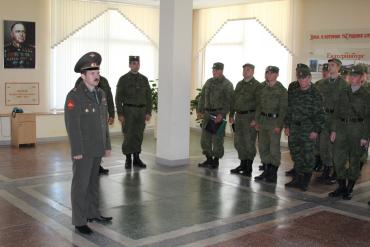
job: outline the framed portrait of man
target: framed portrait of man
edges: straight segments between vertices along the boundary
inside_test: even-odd
[[[15,21],[5,20],[4,23],[4,68],[35,68],[35,22],[19,21]]]

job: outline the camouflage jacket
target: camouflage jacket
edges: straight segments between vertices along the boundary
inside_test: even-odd
[[[199,102],[197,112],[202,113],[209,111],[213,111],[214,114],[221,114],[225,117],[230,111],[233,95],[233,84],[226,78],[223,76],[217,79],[215,78],[211,78],[207,80],[202,89],[201,96]]]
[[[125,104],[128,104],[138,106],[143,106],[146,110],[146,114],[151,114],[152,110],[152,100],[151,91],[148,79],[143,75],[139,73],[135,74],[130,72],[128,72],[120,78],[117,84],[117,87],[115,99],[118,117],[124,115],[124,110]]]
[[[298,87],[293,87],[288,90],[288,109],[287,114],[285,120],[285,126],[288,128],[295,127],[302,128],[302,131],[319,133],[324,126],[325,122],[325,114],[323,108],[322,102],[322,98],[319,91],[316,89],[312,83],[310,88],[306,90],[301,90],[297,81]]]
[[[234,116],[235,112],[248,111],[252,110],[256,111],[257,106],[258,104],[259,94],[262,87],[262,85],[254,78],[250,79],[252,80],[247,81],[243,80],[237,83],[234,93],[234,95],[231,106],[230,116]],[[255,113],[250,115],[255,119]]]
[[[287,91],[285,87],[278,81],[277,81],[275,85],[271,87],[267,84],[261,90],[259,97],[259,104],[257,108],[256,116],[257,124],[264,128],[282,128],[284,119],[287,111]],[[275,117],[263,116],[266,115],[270,115],[272,114],[277,116]]]

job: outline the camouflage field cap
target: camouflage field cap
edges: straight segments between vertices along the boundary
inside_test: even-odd
[[[328,63],[324,63],[322,67],[323,72],[324,71],[328,71]]]
[[[242,66],[244,70],[245,67],[248,67],[252,69],[255,69],[255,66],[253,64],[247,63]]]
[[[333,62],[340,66],[342,65],[342,63],[339,59],[335,58],[332,58],[328,60],[328,64],[329,62]]]
[[[351,69],[350,75],[354,76],[355,75],[362,75],[364,73],[364,69],[362,65],[358,64],[356,65],[354,65]]]
[[[306,64],[300,63],[298,63],[296,67],[296,70],[305,69],[305,68],[309,69],[309,68]]]
[[[129,63],[130,63],[135,61],[140,62],[140,57],[138,56],[129,56]]]
[[[273,73],[279,73],[279,68],[275,66],[268,66],[266,70],[267,71]]]
[[[311,72],[309,68],[308,67],[306,68],[302,68],[297,71],[297,78],[299,79],[303,79],[307,77],[307,76],[311,76]]]
[[[224,68],[224,64],[219,62],[217,62],[213,64],[212,69],[217,70],[223,70]]]
[[[84,71],[91,70],[99,70],[100,65],[102,60],[102,58],[100,54],[96,52],[88,52],[79,59],[74,68],[74,70],[76,73],[80,73]]]

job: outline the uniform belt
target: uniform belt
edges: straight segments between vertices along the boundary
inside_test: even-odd
[[[124,104],[124,106],[135,107],[141,108],[147,106],[143,104],[138,105],[132,104]]]
[[[277,118],[278,117],[278,113],[267,113],[261,112],[261,115],[266,117],[273,118]]]
[[[216,111],[222,110],[222,108],[206,108],[203,110],[211,112]]]
[[[327,113],[333,113],[334,111],[334,109],[326,108],[323,110]]]
[[[237,111],[238,114],[246,114],[255,112],[255,110],[248,110],[244,111]]]
[[[361,118],[340,118],[341,121],[345,123],[351,123],[362,122],[365,120]]]

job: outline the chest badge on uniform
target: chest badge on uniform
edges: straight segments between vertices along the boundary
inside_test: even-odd
[[[70,99],[71,100],[68,100],[66,105],[69,110],[70,108],[70,110],[74,108],[75,106],[74,101]]]
[[[87,114],[89,111],[89,109],[86,108],[85,111]]]

